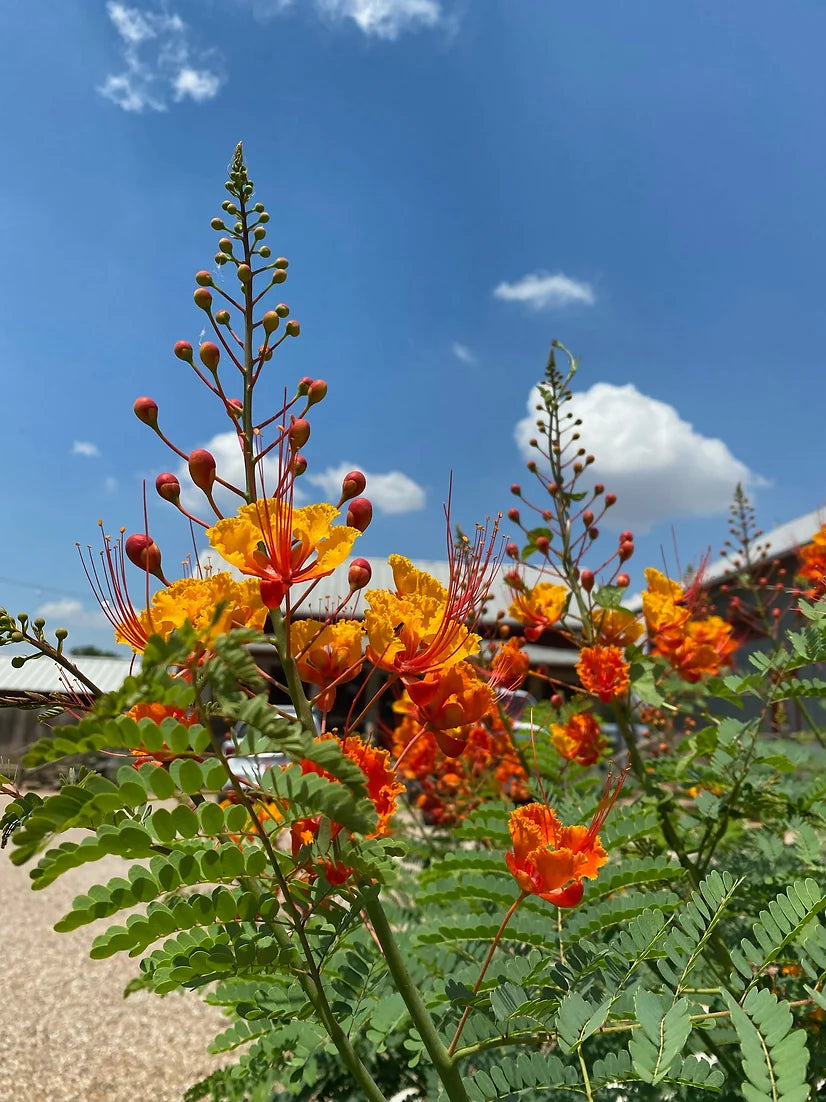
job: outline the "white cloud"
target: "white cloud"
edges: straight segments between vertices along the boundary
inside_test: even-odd
[[[42,603],[36,610],[35,616],[43,617],[56,627],[63,626],[88,627],[92,628],[105,627],[108,622],[103,612],[98,609],[92,610],[87,609],[79,600],[72,598],[64,598]]]
[[[595,294],[590,284],[572,279],[562,273],[550,274],[543,272],[526,274],[519,280],[513,283],[502,282],[493,291],[494,297],[507,301],[523,303],[536,310],[565,306],[574,303],[592,305],[596,302]]]
[[[118,73],[110,73],[98,89],[99,93],[126,111],[139,113],[145,110],[165,111],[170,97],[177,103],[187,97],[202,103],[218,94],[222,78],[206,64],[213,51],[196,51],[190,41],[188,27],[178,15],[164,11],[150,11],[111,0],[106,6],[109,18],[119,36],[124,69]]]
[[[601,482],[619,498],[601,524],[616,531],[628,527],[642,534],[654,524],[682,516],[711,516],[727,511],[737,481],[755,487],[767,483],[732,455],[723,440],[702,436],[668,404],[639,392],[633,385],[595,384],[585,392],[575,393],[565,409],[582,420],[579,444],[597,457],[589,470],[594,483]],[[537,451],[528,445],[531,437],[538,437],[536,404],[541,400],[535,387],[528,400],[528,416],[516,424],[515,439],[525,458],[537,459]]]
[[[465,364],[474,364],[478,362],[478,357],[465,345],[458,342],[453,342],[451,349],[454,356]]]
[[[81,455],[87,457],[98,457],[100,453],[99,449],[94,443],[85,441],[74,441],[73,444],[71,454],[76,455]]]
[[[442,20],[442,8],[438,0],[315,0],[317,7],[321,13],[339,19],[350,18],[365,34],[388,40],[394,40],[404,31],[422,27],[434,28]]]
[[[389,41],[396,40],[404,31],[443,26],[451,30],[455,22],[446,17],[441,0],[314,0],[315,9],[323,16],[331,20],[351,20],[364,34]],[[279,14],[293,6],[293,0],[247,0],[256,15],[263,17]]]
[[[398,514],[420,510],[425,507],[426,497],[425,490],[413,480],[401,472],[393,471],[373,475],[354,463],[342,463],[317,474],[311,473],[306,474],[307,481],[321,488],[328,499],[334,502],[338,501],[344,476],[351,470],[362,470],[367,480],[365,495],[380,512],[388,514]]]
[[[117,491],[119,484],[117,479],[113,476],[106,476],[104,483],[104,488],[109,493],[113,493]]]

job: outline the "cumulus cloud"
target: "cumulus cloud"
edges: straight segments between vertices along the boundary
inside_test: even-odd
[[[314,5],[319,14],[333,21],[351,20],[366,35],[390,41],[395,40],[405,31],[448,25],[441,0],[314,0]],[[256,15],[265,16],[278,14],[293,6],[293,0],[247,0]]]
[[[590,469],[594,482],[603,482],[608,490],[617,494],[618,502],[607,514],[602,525],[619,530],[629,527],[643,534],[654,524],[685,516],[713,516],[727,510],[735,485],[739,482],[756,487],[767,483],[733,455],[722,440],[703,436],[669,404],[641,393],[631,384],[596,383],[589,390],[574,394],[566,409],[583,422],[579,429],[581,445],[597,459]],[[536,458],[536,451],[529,446],[529,440],[537,435],[538,388],[533,389],[528,401],[528,414],[515,428],[516,441],[525,458]]]
[[[478,358],[472,350],[465,345],[458,342],[453,342],[451,349],[454,356],[465,364],[474,364],[478,362]]]
[[[362,470],[367,480],[367,487],[365,493],[378,511],[387,514],[398,514],[420,510],[425,507],[426,497],[425,490],[411,478],[399,471],[392,471],[384,473],[369,473],[357,464],[349,463],[343,463],[314,474],[308,473],[306,477],[310,483],[321,488],[327,498],[335,502],[339,499],[343,477],[351,470]]]
[[[590,284],[572,279],[562,273],[550,274],[543,272],[528,273],[514,283],[502,282],[493,290],[494,297],[501,300],[522,303],[536,310],[560,307],[575,303],[592,305],[596,302],[595,294]]]
[[[179,102],[187,98],[199,103],[213,98],[218,92],[223,80],[211,65],[214,61],[214,51],[197,50],[192,45],[188,26],[177,14],[161,11],[153,11],[110,0],[105,9],[119,38],[123,66],[122,71],[108,74],[98,92],[126,111],[139,113],[145,110],[165,111],[170,100]]]
[[[198,446],[206,449],[215,457],[217,475],[241,490],[245,484],[245,474],[243,457],[236,433],[232,430],[214,435],[207,443]],[[187,510],[205,520],[211,519],[212,513],[202,492],[192,484],[186,462],[182,461],[175,472],[181,483],[181,502]],[[278,481],[278,462],[274,451],[257,465],[259,481],[258,492],[262,490],[261,478],[263,477],[263,491],[272,493]],[[228,515],[234,514],[243,502],[239,496],[216,484],[214,490],[214,497],[218,507]],[[299,503],[303,497],[300,486],[296,485],[295,500]]]
[[[94,443],[86,441],[74,441],[72,447],[71,454],[75,455],[79,455],[91,458],[100,456],[100,452],[98,447]]]
[[[109,623],[100,609],[88,610],[79,600],[72,598],[61,598],[41,604],[36,610],[35,615],[43,618],[51,622],[60,621],[55,626],[69,625],[77,627],[104,627]]]

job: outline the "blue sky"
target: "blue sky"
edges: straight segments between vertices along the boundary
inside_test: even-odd
[[[511,504],[510,482],[527,482],[517,440],[552,336],[583,357],[577,388],[602,479],[621,496],[616,518],[640,532],[635,566],[674,560],[672,527],[683,565],[722,543],[729,487],[741,476],[752,486],[765,529],[823,505],[822,430],[826,255],[823,211],[826,9],[815,0],[783,6],[758,0],[565,4],[547,0],[219,0],[65,4],[6,0],[0,22],[7,48],[2,76],[5,164],[0,184],[4,231],[2,358],[4,429],[2,604],[49,612],[72,629],[74,642],[106,642],[75,557],[74,542],[95,542],[99,515],[110,531],[141,525],[141,481],[175,464],[130,410],[137,394],[153,395],[182,448],[203,446],[225,429],[219,411],[170,352],[175,339],[198,340],[203,316],[191,305],[192,273],[211,264],[226,164],[241,137],[259,195],[271,213],[269,244],[292,261],[283,294],[303,330],[272,362],[271,394],[305,374],[327,379],[331,395],[318,410],[307,456],[320,483],[344,463],[373,473],[376,497],[400,511],[378,511],[359,551],[438,559],[445,548],[442,503],[453,470],[455,515],[465,526]],[[150,522],[171,573],[187,548],[188,534],[152,491]]]

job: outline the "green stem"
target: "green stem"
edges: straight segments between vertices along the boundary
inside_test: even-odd
[[[253,404],[253,396],[255,361],[253,355],[254,311],[253,280],[243,284],[244,299],[243,383],[242,437],[241,441],[244,461],[247,503],[253,503],[257,498],[255,472]],[[242,238],[244,250],[245,263],[251,267],[251,254],[249,240],[248,217],[244,192],[241,187],[239,197],[240,217],[243,227]]]
[[[377,895],[368,895],[364,905],[383,952],[397,990],[402,997],[449,1099],[453,1102],[469,1102],[459,1069],[441,1040],[419,991],[409,975],[397,942]]]
[[[307,732],[316,732],[315,719],[294,659],[289,650],[287,635],[287,624],[284,616],[278,608],[270,611],[273,636],[292,702],[296,710],[296,715]]]

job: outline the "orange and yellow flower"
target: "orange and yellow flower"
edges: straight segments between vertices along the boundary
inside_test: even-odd
[[[801,564],[797,575],[810,585],[806,595],[811,599],[816,599],[826,594],[826,523],[813,536],[810,543],[799,551]]]
[[[325,690],[321,693],[316,702],[322,711],[328,711],[334,706],[337,685],[350,680],[358,674],[363,663],[363,629],[360,622],[346,620],[327,624],[314,620],[294,620],[290,629],[290,645],[302,679]]]
[[[126,717],[138,722],[144,719],[149,719],[158,726],[168,717],[185,726],[191,726],[199,722],[197,713],[173,705],[156,702],[142,702],[132,707],[125,713]],[[131,753],[135,756],[134,767],[139,768],[148,762],[158,765],[165,765],[180,755],[170,750],[164,743],[160,748],[151,751],[141,746],[131,748]]]
[[[566,587],[548,582],[540,582],[530,589],[516,588],[514,599],[509,610],[511,616],[525,626],[525,638],[532,642],[539,638],[544,631],[560,620],[565,611],[569,598],[569,592]]]
[[[598,638],[599,643],[624,648],[636,643],[645,630],[634,613],[622,608],[594,608],[591,612],[591,619]]]
[[[388,751],[365,743],[359,736],[353,735],[341,741],[341,750],[365,774],[368,797],[374,804],[378,818],[376,830],[367,837],[373,838],[388,835],[390,821],[396,809],[398,796],[406,789],[391,765]],[[313,761],[306,760],[301,763],[302,772],[319,774],[333,780],[332,776]],[[335,737],[329,735],[320,737],[316,742]]]
[[[628,690],[630,682],[629,673],[630,667],[619,646],[598,646],[582,648],[576,667],[583,688],[597,696],[604,703],[608,703],[616,698],[624,695]]]
[[[530,669],[530,661],[528,655],[522,650],[518,639],[512,638],[499,647],[491,662],[491,669],[490,681],[493,686],[511,691],[517,689],[523,682]]]
[[[457,756],[461,754],[466,744],[470,729],[495,707],[495,695],[489,684],[481,679],[476,669],[466,662],[461,662],[419,681],[408,683],[407,692],[417,711],[419,721],[434,733],[438,745],[447,756]]]
[[[289,586],[328,576],[347,558],[360,531],[353,527],[332,524],[339,510],[331,504],[316,504],[294,509],[288,502],[272,498],[265,498],[243,506],[235,517],[221,519],[205,533],[210,544],[224,559],[245,574],[259,578],[264,584],[263,597],[269,608],[277,608]]]
[[[528,804],[510,812],[508,824],[514,850],[506,855],[506,862],[520,889],[526,893],[536,895],[560,907],[574,906],[581,901],[584,891],[583,879],[596,879],[599,869],[607,862],[607,854],[601,843],[599,833],[618,795],[625,776],[624,772],[612,790],[613,777],[609,777],[590,826],[563,826],[553,809],[539,803]]]
[[[574,761],[583,766],[589,766],[597,762],[607,746],[607,741],[604,737],[599,723],[589,712],[581,712],[570,717],[565,724],[551,724],[551,742],[564,759]]]

